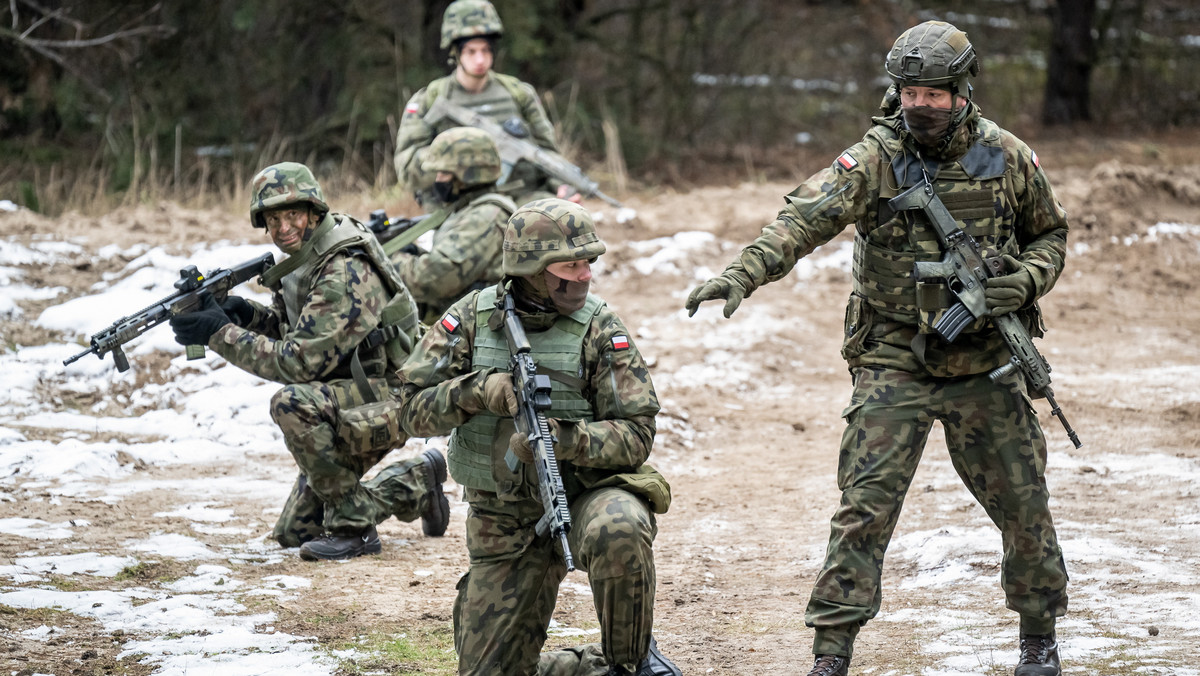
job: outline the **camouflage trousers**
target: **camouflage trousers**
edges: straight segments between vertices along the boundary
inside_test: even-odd
[[[965,485],[1000,530],[1003,555],[1000,579],[1008,607],[1021,615],[1022,632],[1047,633],[1067,608],[1067,574],[1048,506],[1048,492],[1045,480],[1046,444],[1022,379],[1014,372],[994,384],[985,374],[960,378],[936,378],[876,367],[854,369],[854,388],[850,405],[842,414],[848,423],[841,444],[837,481],[843,495],[831,522],[831,533],[824,565],[817,579],[805,614],[806,625],[817,628],[813,653],[851,656],[853,641],[860,627],[879,612],[881,598],[880,582],[885,553],[934,420],[942,423],[951,462]]]
[[[571,503],[572,528],[568,537],[576,567],[587,572],[601,631],[601,643],[541,653],[566,568],[557,541],[535,535],[535,524],[544,511],[539,500],[527,499],[516,501],[500,500],[494,493],[464,489],[464,498],[470,505],[465,527],[470,560],[469,572],[458,582],[458,594],[454,607],[454,637],[461,675],[550,676],[604,676],[610,664],[621,664],[632,671],[649,651],[656,580],[652,546],[657,530],[655,519],[646,502],[622,488],[608,487],[585,492]]]
[[[283,547],[294,547],[324,534],[355,534],[392,516],[406,522],[416,520],[428,506],[424,464],[420,456],[389,465],[367,482],[360,481],[361,477],[391,450],[361,451],[352,449],[340,439],[337,431],[338,409],[362,405],[362,397],[351,380],[286,385],[274,395],[271,402],[271,415],[282,431],[286,445],[301,471],[273,531],[273,536]],[[373,381],[377,396],[387,396],[386,384]],[[402,446],[406,439],[398,438],[392,447]]]

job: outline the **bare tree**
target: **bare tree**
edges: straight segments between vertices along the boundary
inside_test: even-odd
[[[1051,5],[1052,27],[1042,119],[1045,125],[1063,125],[1090,120],[1090,79],[1096,56],[1093,27],[1097,6],[1096,0],[1058,0]]]
[[[7,10],[0,15],[7,14],[8,26],[0,25],[0,40],[10,41],[54,63],[83,83],[107,103],[112,97],[88,72],[84,65],[90,57],[89,51],[102,47],[116,50],[123,57],[128,57],[124,50],[140,38],[161,38],[170,36],[175,31],[166,25],[145,23],[161,10],[161,4],[157,4],[142,13],[122,22],[118,28],[107,32],[95,31],[91,25],[71,16],[69,8],[45,6],[31,0],[9,0]]]

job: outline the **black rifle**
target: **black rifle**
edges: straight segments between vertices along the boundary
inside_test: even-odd
[[[987,279],[1007,274],[1002,256],[995,256],[984,259],[975,240],[958,226],[926,177],[920,182],[888,202],[893,211],[920,210],[936,232],[946,252],[942,261],[914,263],[914,278],[918,281],[928,278],[944,279],[957,298],[956,304],[945,311],[933,328],[946,342],[953,342],[964,328],[977,318],[987,315],[985,292]],[[1031,336],[1022,322],[1012,313],[991,317],[1011,353],[1010,362],[988,373],[993,382],[1015,369],[1020,369],[1034,397],[1045,397],[1052,408],[1051,413],[1060,420],[1075,448],[1081,448],[1081,442],[1055,400],[1050,384],[1050,366],[1033,344]]]
[[[96,354],[101,360],[106,353],[111,352],[118,370],[122,373],[130,368],[122,346],[146,331],[167,321],[173,316],[194,311],[200,307],[202,294],[210,293],[218,303],[224,301],[231,289],[258,276],[275,264],[273,254],[267,253],[259,257],[242,263],[229,269],[216,269],[204,277],[195,266],[188,266],[180,271],[180,279],[173,284],[178,291],[133,314],[119,319],[107,328],[91,336],[89,348],[63,362],[64,367],[89,354]],[[204,345],[188,345],[186,349],[187,359],[198,359],[204,357]]]
[[[502,188],[513,168],[520,161],[529,162],[551,177],[571,187],[586,197],[596,197],[618,208],[622,206],[620,202],[600,191],[597,183],[589,178],[581,169],[556,152],[542,148],[527,139],[529,131],[523,126],[503,125],[472,109],[467,108],[440,97],[425,114],[424,121],[431,127],[446,118],[459,125],[475,127],[488,133],[496,144],[502,165],[502,176],[497,182]]]
[[[366,225],[375,235],[380,244],[385,244],[406,232],[427,218],[430,214],[425,214],[411,218],[389,218],[383,208],[371,212]]]
[[[518,433],[526,436],[532,448],[538,480],[538,491],[545,510],[534,529],[540,537],[548,534],[560,538],[567,572],[575,570],[567,536],[571,528],[571,517],[568,509],[566,496],[554,450],[554,440],[544,413],[551,408],[551,381],[547,375],[537,373],[537,367],[530,353],[531,347],[520,320],[516,313],[511,293],[506,293],[499,308],[503,313],[503,329],[511,355],[510,365],[518,406],[514,420]],[[510,449],[506,455],[506,462],[511,471],[517,471],[520,461]]]

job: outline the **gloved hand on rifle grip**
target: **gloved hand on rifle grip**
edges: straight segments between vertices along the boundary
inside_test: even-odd
[[[527,436],[519,432],[514,432],[510,438],[509,446],[515,456],[523,463],[530,464],[534,461],[534,456],[532,447]],[[556,419],[547,419],[548,426],[552,437],[557,441],[559,434],[559,425]],[[569,459],[568,458],[558,457],[558,449],[556,443],[556,459],[560,461]]]
[[[726,318],[730,317],[740,304],[746,294],[746,288],[741,281],[730,275],[726,272],[705,282],[692,290],[684,306],[688,309],[689,317],[693,316],[701,303],[708,300],[725,299],[723,313]]]
[[[1018,310],[1031,300],[1035,292],[1035,286],[1032,274],[1014,257],[1005,253],[1002,258],[1009,274],[987,279],[985,291],[985,301],[991,316],[998,316]]]
[[[511,374],[505,371],[501,371],[488,376],[484,383],[481,401],[484,409],[496,415],[504,417],[511,417],[517,413],[518,405]]]
[[[182,345],[207,345],[213,334],[231,321],[209,292],[203,292],[200,296],[200,307],[193,312],[172,316],[169,321],[171,327],[175,334],[176,342]]]
[[[252,321],[254,316],[254,310],[248,301],[241,297],[230,295],[224,301],[220,303],[220,307],[234,324],[245,329]]]

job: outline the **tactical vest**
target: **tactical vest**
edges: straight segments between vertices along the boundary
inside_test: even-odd
[[[437,99],[443,98],[469,109],[476,111],[502,125],[509,119],[518,118],[528,127],[530,123],[522,111],[534,103],[528,91],[521,87],[521,82],[518,78],[492,71],[489,75],[489,83],[480,93],[470,93],[458,86],[453,74],[435,80],[428,85],[422,110],[428,110]],[[541,171],[527,162],[518,162],[505,181],[505,185],[519,185],[521,190],[530,190],[538,188],[546,180]],[[433,126],[433,137],[458,124],[448,120],[444,120]],[[530,128],[528,141],[538,145]]]
[[[913,211],[894,213],[887,204],[889,200],[923,179],[921,162],[914,153],[903,149],[897,137],[878,132],[878,126],[872,132],[892,161],[884,171],[891,174],[881,181],[875,227],[857,229],[854,245],[853,288],[882,318],[918,326],[921,333],[929,333],[944,311],[955,304],[955,298],[943,279],[917,282],[913,273],[914,263],[942,260],[944,252],[936,231],[923,215]],[[925,168],[938,196],[961,228],[977,242],[984,256],[1007,253],[1017,256],[1015,196],[1003,149],[999,144],[999,128],[981,118],[979,137],[960,160],[941,163],[927,163]],[[964,331],[977,332],[986,324],[986,318],[980,318]]]
[[[379,274],[391,299],[382,310],[379,326],[370,332],[356,350],[355,356],[372,365],[372,377],[389,376],[404,362],[419,336],[416,306],[406,287],[375,237],[362,223],[347,215],[328,213],[321,221],[313,235],[298,252],[265,273],[262,278],[265,285],[282,296],[289,326],[295,326],[308,295],[316,285],[318,276],[334,255],[346,251],[365,254]]]
[[[552,378],[551,409],[545,412],[547,418],[593,421],[594,411],[587,393],[568,383],[584,379],[583,348],[584,337],[594,317],[606,304],[597,297],[589,294],[583,307],[570,315],[560,316],[547,330],[527,333],[538,370]],[[451,475],[460,485],[505,495],[517,494],[522,485],[537,485],[533,467],[522,464],[515,473],[509,471],[504,460],[510,437],[515,430],[513,420],[484,412],[475,416],[453,431],[449,439],[448,462]],[[475,337],[471,369],[490,367],[506,370],[510,369],[510,352],[502,331],[488,328],[488,320],[496,310],[497,287],[493,286],[479,292],[476,301]]]

